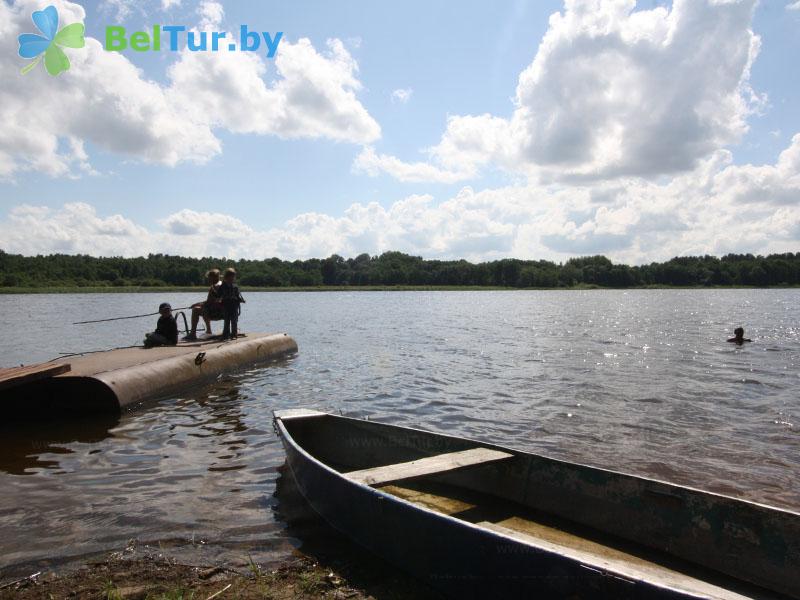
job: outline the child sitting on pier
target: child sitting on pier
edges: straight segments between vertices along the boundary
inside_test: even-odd
[[[164,302],[159,307],[160,316],[158,320],[156,330],[151,333],[147,333],[145,337],[144,344],[145,348],[151,348],[157,346],[177,345],[178,341],[178,328],[177,323],[171,312],[171,304]]]
[[[236,273],[235,269],[229,267],[225,271],[222,284],[220,285],[218,294],[222,301],[224,325],[223,330],[222,339],[235,339],[238,334],[238,319],[240,312],[240,304],[245,302],[239,291],[239,289],[235,282],[236,277]]]

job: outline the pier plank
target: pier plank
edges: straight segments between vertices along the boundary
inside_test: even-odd
[[[45,379],[71,371],[71,365],[68,363],[44,363],[11,368],[6,368],[0,369],[0,390],[6,389],[34,381]]]

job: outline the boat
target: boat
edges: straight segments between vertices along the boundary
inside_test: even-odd
[[[469,439],[304,409],[274,411],[274,424],[286,451],[286,468],[306,502],[328,523],[360,545],[447,594],[462,598],[706,598],[723,599],[800,597],[800,513],[661,481],[563,461]]]

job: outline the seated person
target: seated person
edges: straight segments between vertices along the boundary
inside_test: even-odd
[[[219,286],[221,285],[220,270],[215,268],[208,271],[206,275],[210,285],[206,301],[192,305],[191,326],[191,331],[184,339],[187,341],[193,341],[197,339],[196,330],[201,315],[204,321],[207,335],[212,335],[211,324],[211,320],[223,320],[223,314],[222,303],[219,294]]]
[[[740,345],[746,342],[752,342],[752,340],[744,337],[744,331],[742,327],[739,327],[734,330],[735,337],[727,339],[728,342],[735,343]]]
[[[164,302],[159,307],[160,316],[158,320],[156,330],[151,333],[147,333],[145,337],[144,344],[145,348],[151,348],[157,346],[177,345],[178,341],[178,328],[177,323],[171,312],[171,304]]]

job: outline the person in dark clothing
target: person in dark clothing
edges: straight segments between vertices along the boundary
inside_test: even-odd
[[[159,307],[160,316],[158,320],[155,332],[145,334],[144,347],[149,348],[159,346],[177,345],[178,341],[178,328],[176,320],[172,315],[171,304],[164,302]]]
[[[742,327],[739,327],[734,330],[734,337],[727,340],[728,342],[735,343],[738,345],[741,345],[746,342],[752,342],[752,340],[744,337],[744,331]]]
[[[238,334],[238,319],[240,312],[240,305],[245,302],[239,291],[239,289],[235,282],[236,278],[236,272],[233,268],[229,268],[225,270],[223,282],[219,288],[219,296],[222,301],[224,325],[223,330],[222,339],[235,339]]]

